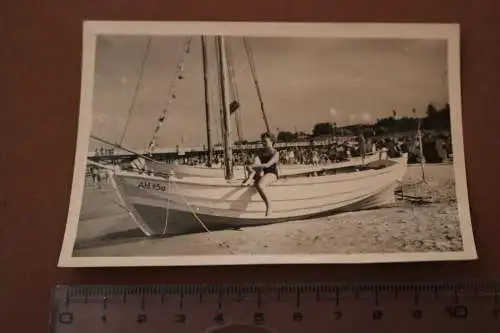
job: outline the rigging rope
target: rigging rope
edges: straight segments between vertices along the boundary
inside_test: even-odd
[[[178,196],[179,195],[186,205],[191,212],[193,216],[201,226],[208,234],[210,238],[212,237],[212,232],[200,218],[193,207],[192,206],[185,197],[186,196],[182,195],[180,191],[177,191]],[[230,253],[234,255],[234,253],[229,245],[224,242],[219,242],[213,239],[212,240],[220,246],[223,247],[227,248]],[[177,184],[173,181],[169,183],[174,186],[175,189],[177,189]]]
[[[169,107],[173,101],[176,97],[175,90],[177,82],[183,80],[184,78],[182,74],[184,71],[186,56],[190,53],[192,42],[192,37],[190,37],[186,43],[184,49],[183,53],[175,74],[175,77],[170,86],[167,95],[168,99],[162,112],[160,116],[157,121],[157,125],[153,131],[152,137],[148,144],[148,151],[150,155],[156,147],[156,141],[159,137],[157,135],[161,128],[164,122]]]
[[[172,187],[176,188],[178,194],[184,202],[186,206],[190,211],[193,216],[200,225],[208,234],[210,239],[214,241],[218,246],[226,248],[230,254],[234,254],[230,246],[225,242],[219,242],[212,238],[212,232],[207,226],[201,219],[198,215],[193,207],[189,202],[185,196],[178,190],[177,185],[170,177],[167,177],[168,191],[170,193],[172,193]],[[167,201],[165,224],[160,235],[164,236],[167,234],[168,228],[168,223],[170,208],[170,200]],[[135,221],[134,213],[124,205],[117,202],[114,199],[106,197],[114,204],[126,211]],[[117,191],[117,187],[113,176],[116,172],[113,170],[108,170],[105,168],[108,173],[111,183],[115,191]],[[98,191],[103,197],[107,196],[102,191]],[[92,162],[92,164],[97,164],[95,165],[100,166],[98,163]]]
[[[170,200],[167,200],[166,211],[165,223],[164,228],[162,232],[162,236],[165,236],[167,233],[168,222],[169,218],[170,206]],[[168,193],[170,193],[172,192],[171,187],[171,177],[167,177],[168,185],[168,190],[167,188]]]
[[[267,117],[265,112],[264,105],[257,76],[253,54],[250,43],[247,37],[243,37],[243,41],[245,46],[245,48],[249,62],[250,67],[252,75],[257,92],[260,104],[263,117],[265,123],[266,129],[268,133],[272,133],[271,132]]]
[[[162,165],[159,161],[155,160],[154,159],[143,154],[138,153],[132,150],[126,148],[121,145],[114,143],[108,141],[97,136],[90,134],[89,137],[98,141],[105,144],[112,146],[116,148],[121,149],[136,156],[141,157],[148,161],[149,161],[158,165]]]
[[[129,106],[128,116],[125,125],[124,130],[120,139],[119,144],[122,145],[126,134],[133,109],[135,108],[136,102],[137,97],[140,89],[143,77],[145,67],[148,57],[150,49],[152,39],[150,35],[147,40],[146,48],[145,51],[141,65],[139,73],[139,77],[135,88],[130,107]]]
[[[108,197],[105,192],[99,190],[97,191],[101,196],[102,194],[103,199],[107,199],[111,201],[113,204],[127,212],[127,213],[132,214],[134,213],[131,211],[125,206],[111,198]],[[111,170],[109,176],[110,178],[113,177]]]

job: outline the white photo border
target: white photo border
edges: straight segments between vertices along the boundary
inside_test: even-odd
[[[281,264],[342,264],[438,261],[473,260],[478,258],[472,230],[465,164],[462,118],[460,65],[460,24],[400,23],[279,23],[257,22],[163,22],[141,21],[84,21],[83,26],[83,40],[80,107],[76,150],[72,185],[67,223],[58,263],[58,267],[113,267],[148,266],[201,266],[224,265]],[[457,201],[463,246],[463,250],[450,252],[399,253],[339,254],[277,255],[205,255],[113,257],[72,257],[76,239],[84,187],[84,178],[92,119],[92,107],[94,80],[94,70],[96,51],[96,40],[99,35],[203,35],[219,34],[229,36],[310,37],[436,39],[448,40],[448,83],[454,162]]]

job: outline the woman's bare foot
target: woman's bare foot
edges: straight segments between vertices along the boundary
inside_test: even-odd
[[[247,187],[251,184],[252,180],[250,179],[248,180],[246,180],[241,183],[242,188],[243,187]]]
[[[271,212],[271,206],[269,205],[266,206],[266,211],[265,215],[266,217],[270,216]]]

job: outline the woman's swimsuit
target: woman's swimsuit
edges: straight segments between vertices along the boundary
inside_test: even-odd
[[[274,154],[275,153],[262,152],[259,157],[261,161],[262,164],[264,164],[271,160],[273,158]],[[262,170],[264,174],[273,173],[278,177],[278,172],[277,163],[275,163],[270,166],[266,168],[263,168]]]

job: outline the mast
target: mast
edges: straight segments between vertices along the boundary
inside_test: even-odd
[[[211,123],[209,102],[208,79],[208,69],[206,49],[206,41],[204,36],[201,36],[202,53],[203,63],[204,84],[205,104],[206,127],[207,143],[209,156],[208,165],[211,166],[213,159],[213,144],[211,138]]]
[[[232,149],[230,139],[230,103],[227,92],[228,92],[227,67],[227,63],[225,43],[224,37],[220,36],[216,36],[216,44],[219,63],[219,81],[220,87],[222,112],[223,126],[222,130],[223,134],[224,157],[225,177],[228,180],[233,178],[232,159]]]

